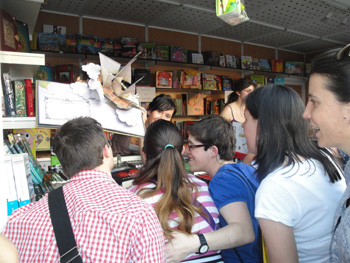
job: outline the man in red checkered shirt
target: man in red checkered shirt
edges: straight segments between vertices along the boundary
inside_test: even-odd
[[[153,208],[143,200],[132,193],[119,186],[113,179],[110,172],[113,166],[113,154],[104,134],[101,125],[93,119],[88,117],[82,117],[67,122],[57,132],[53,140],[53,149],[61,163],[64,173],[71,179],[63,188],[64,197],[77,246],[83,262],[165,262],[163,232]],[[14,211],[6,225],[4,233],[14,244],[18,249],[20,261],[25,263],[58,262],[60,258],[48,208],[48,200],[47,195],[36,202],[29,204]]]

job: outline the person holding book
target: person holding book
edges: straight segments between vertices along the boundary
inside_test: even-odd
[[[344,175],[347,185],[346,190],[338,205],[333,222],[332,231],[333,236],[331,244],[331,257],[330,262],[335,263],[341,263],[350,262],[350,163],[347,159],[350,154],[350,43],[343,48],[328,51],[318,56],[312,61],[311,72],[309,83],[309,100],[303,115],[310,123],[314,129],[318,144],[323,147],[335,147],[341,150],[340,153],[345,157],[344,161],[345,163]]]
[[[143,198],[154,207],[163,229],[166,242],[171,242],[176,232],[188,234],[194,234],[198,240],[202,238],[201,234],[207,233],[215,230],[219,221],[217,209],[209,194],[207,184],[194,176],[189,174],[185,171],[184,160],[182,155],[185,150],[183,137],[180,131],[175,125],[168,121],[161,119],[150,124],[146,131],[144,139],[143,153],[146,161],[135,177],[133,185],[129,190]],[[209,251],[205,245],[200,250],[187,256],[184,261],[190,260],[190,262],[206,262],[223,262],[219,250],[213,250]]]
[[[332,153],[326,149],[318,148],[309,135],[309,125],[307,120],[303,119],[304,103],[296,92],[292,88],[271,84],[255,90],[246,97],[245,121],[243,124],[249,151],[256,154],[255,163],[260,184],[255,196],[255,216],[259,222],[271,263],[290,262],[298,262],[302,263],[311,262],[324,263],[329,262],[330,256],[329,251],[333,228],[333,220],[336,208],[345,190],[345,182],[343,178],[341,169],[334,158]],[[319,136],[319,144],[324,146]],[[322,120],[327,116],[322,115]]]
[[[113,179],[110,171],[113,166],[113,156],[111,146],[109,145],[100,123],[89,117],[80,117],[69,121],[60,127],[53,138],[52,147],[60,162],[66,176],[71,179],[63,187],[64,200],[68,211],[69,219],[80,256],[83,262],[165,262],[163,232],[154,210],[150,205],[140,198],[117,184]],[[19,208],[12,213],[6,225],[4,233],[14,244],[19,252],[20,262],[59,262],[60,258],[54,231],[52,224],[48,202],[48,195],[38,201]]]
[[[212,115],[189,126],[187,130],[188,134],[188,148],[189,164],[191,171],[206,171],[212,178],[209,185],[209,191],[211,196],[219,211],[220,224],[221,228],[212,232],[205,233],[204,237],[210,250],[222,250],[221,252],[224,262],[238,262],[259,263],[261,251],[261,246],[258,221],[254,217],[255,200],[254,196],[258,186],[258,181],[254,173],[255,169],[251,166],[243,163],[233,163],[235,143],[235,138],[233,129],[229,121],[222,117],[217,115]],[[182,259],[190,253],[198,252],[201,245],[200,241],[196,235],[187,235],[180,233],[174,233],[174,238],[171,243],[166,245],[167,262],[177,262]]]
[[[256,84],[252,80],[245,78],[241,78],[235,82],[234,86],[233,91],[229,96],[226,105],[220,115],[227,119],[229,121],[235,126],[234,124],[241,123],[245,122],[244,111],[245,107],[244,102],[245,97],[250,93],[256,88]],[[243,162],[250,165],[254,158],[254,155],[248,152],[243,158]],[[236,138],[238,138],[240,131],[235,127]],[[245,138],[244,140],[242,144],[245,144]]]

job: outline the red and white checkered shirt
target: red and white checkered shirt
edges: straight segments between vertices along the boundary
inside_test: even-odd
[[[110,175],[99,171],[83,171],[73,177],[63,188],[66,203],[72,227],[78,248],[83,262],[146,262],[165,262],[164,243],[163,231],[152,207],[140,198],[117,184]],[[59,254],[51,222],[48,206],[48,200],[47,195],[37,202],[29,204],[14,211],[7,223],[4,233],[15,245],[19,251],[20,261],[26,263],[59,262]]]

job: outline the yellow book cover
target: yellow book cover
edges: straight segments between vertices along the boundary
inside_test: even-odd
[[[20,134],[25,135],[26,140],[28,143],[30,147],[33,154],[34,158],[36,158],[36,142],[35,133],[35,129],[14,129],[13,132],[13,134]]]
[[[41,151],[50,150],[50,144],[51,134],[51,130],[47,128],[36,128],[35,131],[36,145],[36,149],[37,151]]]

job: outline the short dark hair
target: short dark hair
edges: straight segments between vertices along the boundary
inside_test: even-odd
[[[173,116],[175,115],[176,111],[176,106],[171,96],[163,94],[159,94],[161,95],[156,96],[148,106],[147,109],[147,111],[151,111],[152,112],[156,110],[165,111],[169,110],[174,109]]]
[[[218,149],[219,155],[222,160],[232,161],[234,157],[236,141],[234,131],[231,123],[221,116],[217,115],[211,115],[206,118],[196,122],[188,126],[186,131],[197,140],[206,145],[215,145]],[[209,149],[205,146],[205,150]]]
[[[54,153],[56,154],[62,166],[63,170],[67,177],[71,178],[73,176],[83,170],[89,170],[95,168],[103,163],[103,148],[108,142],[102,128],[101,124],[94,119],[89,117],[81,117],[71,120],[62,125],[57,131],[53,139],[52,144]]]
[[[328,78],[328,80],[326,88],[334,94],[338,101],[346,103],[350,102],[350,56],[346,56],[338,60],[336,57],[337,54],[340,49],[332,49],[321,54],[313,59],[312,64],[311,70],[310,74],[320,74]]]
[[[256,83],[250,79],[246,78],[242,78],[234,82],[233,92],[229,94],[228,99],[226,104],[228,104],[234,102],[238,99],[238,94],[235,92],[240,92],[245,89],[249,87],[249,86],[253,86],[255,88],[257,87]]]
[[[329,176],[331,182],[337,181],[341,178],[337,170],[329,158],[334,160],[333,156],[326,157],[321,151],[326,154],[329,152],[317,147],[312,141],[309,135],[309,122],[302,117],[305,108],[304,103],[296,92],[290,88],[274,84],[264,86],[256,89],[246,97],[246,108],[254,119],[258,120],[257,135],[257,152],[255,160],[257,165],[257,171],[260,182],[270,173],[284,164],[285,158],[289,159],[287,165],[295,165],[297,161],[301,161],[300,157],[307,159],[315,159],[323,165]]]

